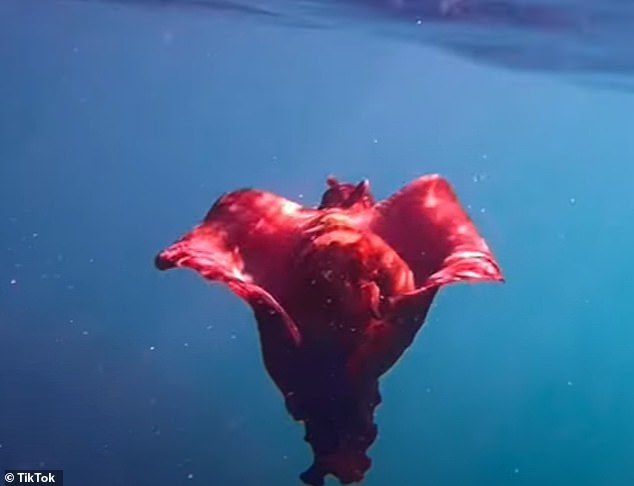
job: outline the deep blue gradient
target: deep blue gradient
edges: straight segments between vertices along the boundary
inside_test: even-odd
[[[376,196],[383,198],[415,176],[438,171],[449,178],[497,255],[508,279],[505,285],[452,286],[442,291],[418,340],[382,382],[384,402],[378,409],[379,437],[371,452],[374,464],[365,485],[548,486],[630,486],[634,480],[634,362],[631,300],[634,145],[632,118],[634,99],[617,92],[593,91],[546,77],[488,69],[415,44],[397,42],[358,31],[286,28],[248,17],[208,15],[193,10],[129,8],[112,3],[1,1],[0,12],[0,467],[64,468],[67,486],[260,485],[293,486],[310,457],[301,426],[289,420],[280,396],[262,367],[255,326],[249,309],[225,288],[208,285],[190,271],[159,273],[152,266],[154,254],[200,219],[219,193],[244,186],[264,187],[307,204],[317,203],[328,174],[355,181],[368,176]]]

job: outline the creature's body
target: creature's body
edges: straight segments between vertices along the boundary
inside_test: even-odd
[[[437,176],[426,176],[411,183],[385,202],[375,204],[366,180],[357,185],[341,184],[331,177],[318,209],[306,208],[273,194],[255,190],[236,191],[219,198],[200,225],[157,256],[157,268],[190,267],[209,280],[221,280],[252,306],[258,325],[266,369],[284,396],[289,413],[306,426],[306,441],[311,444],[316,461],[301,477],[309,485],[322,485],[326,474],[333,474],[344,484],[361,481],[371,462],[366,453],[378,434],[373,419],[375,407],[381,402],[377,379],[399,359],[422,325],[434,296],[441,285],[459,281],[502,280],[501,273],[488,247],[462,209],[446,181]]]

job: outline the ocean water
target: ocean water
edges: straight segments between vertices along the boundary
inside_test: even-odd
[[[568,78],[539,28],[528,39],[503,30],[513,25],[507,17],[478,26],[523,45],[509,65],[488,50],[450,48],[441,35],[423,43],[408,36],[379,9],[357,14],[325,8],[328,28],[225,8],[207,8],[203,2],[97,2],[1,0],[0,15],[0,467],[63,469],[67,486],[221,485],[295,485],[312,458],[301,425],[292,421],[263,366],[251,311],[222,285],[208,285],[190,271],[159,273],[153,267],[154,254],[199,220],[220,193],[248,185],[268,189],[308,205],[317,204],[329,173],[353,182],[367,177],[377,198],[384,198],[416,176],[439,172],[449,179],[496,255],[508,281],[504,284],[460,285],[443,288],[423,330],[397,365],[382,380],[383,402],[376,411],[380,437],[369,451],[374,463],[363,485],[624,486],[634,483],[634,363],[631,296],[634,205],[634,100],[628,89],[609,89]],[[595,64],[586,65],[585,73],[603,79],[618,73],[620,87],[628,84],[627,7],[612,1],[612,16],[584,17],[585,24],[621,35],[595,46]],[[564,3],[568,12],[582,12],[589,0]],[[450,24],[466,38],[474,23]]]

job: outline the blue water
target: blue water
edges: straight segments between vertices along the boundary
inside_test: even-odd
[[[441,291],[425,327],[397,366],[382,381],[383,403],[378,409],[379,438],[369,453],[375,462],[364,485],[532,485],[625,486],[634,482],[634,363],[631,298],[634,152],[634,98],[619,90],[595,90],[546,74],[500,69],[421,44],[374,34],[364,29],[315,29],[281,26],[252,17],[185,8],[132,8],[115,3],[2,0],[0,10],[0,468],[63,468],[67,486],[222,485],[294,485],[311,459],[301,425],[292,421],[263,366],[251,311],[224,287],[208,285],[191,272],[158,273],[152,263],[155,253],[200,219],[219,193],[244,186],[262,187],[309,205],[318,203],[327,174],[354,181],[369,177],[376,197],[385,197],[415,176],[438,171],[450,179],[504,268],[506,285],[451,286]]]

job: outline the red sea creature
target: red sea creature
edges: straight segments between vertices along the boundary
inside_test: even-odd
[[[378,434],[373,412],[380,401],[378,378],[394,365],[413,340],[424,321],[433,298],[441,286],[455,282],[504,281],[500,269],[488,247],[459,202],[448,182],[438,175],[428,175],[416,179],[389,198],[376,204],[365,179],[357,185],[342,183],[331,177],[319,208],[307,208],[270,192],[248,189],[227,193],[218,199],[200,224],[158,255],[155,261],[157,268],[188,267],[206,279],[223,283],[252,307],[257,322],[265,367],[284,397],[289,413],[305,425],[305,440],[311,445],[315,462],[299,477],[309,485],[323,485],[325,476],[331,473],[344,484],[360,482],[372,463],[366,452]]]

